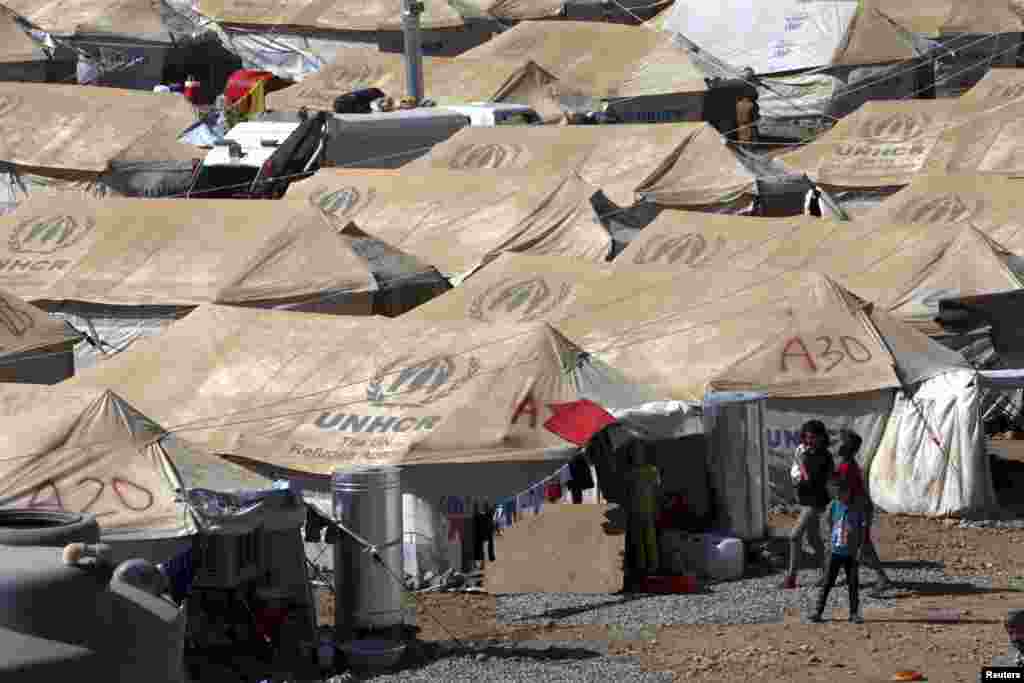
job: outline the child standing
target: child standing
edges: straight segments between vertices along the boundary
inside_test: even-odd
[[[893,585],[883,566],[871,537],[871,527],[874,516],[874,507],[868,494],[862,471],[856,461],[855,457],[862,443],[861,437],[851,430],[844,429],[840,433],[840,446],[837,454],[839,462],[836,473],[838,477],[845,478],[849,482],[852,501],[856,501],[862,497],[865,517],[865,524],[860,561],[876,571],[878,579],[870,594],[878,596]]]
[[[847,580],[850,608],[849,622],[860,624],[864,623],[859,608],[859,556],[862,548],[865,519],[863,505],[851,500],[849,482],[845,479],[834,479],[829,485],[834,497],[827,509],[826,516],[831,530],[830,539],[831,554],[824,583],[819,594],[815,611],[809,620],[820,624],[828,596],[836,581],[840,567],[843,568]]]

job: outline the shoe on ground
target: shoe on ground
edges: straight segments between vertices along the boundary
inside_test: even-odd
[[[783,589],[796,589],[797,587],[796,576],[787,576],[779,586]]]
[[[815,613],[808,616],[808,621],[812,623],[822,623],[823,621],[822,615],[818,613]]]
[[[863,624],[865,619],[859,614],[852,614],[849,618],[850,623],[857,624]]]
[[[820,577],[814,584],[815,587],[819,588],[823,588],[826,584],[826,578],[824,577]]]
[[[886,580],[877,582],[870,592],[870,595],[877,597],[893,587],[893,582],[890,580]]]

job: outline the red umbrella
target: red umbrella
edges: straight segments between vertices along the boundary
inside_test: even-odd
[[[554,414],[544,424],[545,428],[569,442],[582,446],[588,442],[592,436],[606,426],[617,420],[599,405],[586,399],[576,401],[564,403],[547,404]]]

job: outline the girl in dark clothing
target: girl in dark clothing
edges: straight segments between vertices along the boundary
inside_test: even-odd
[[[801,511],[796,525],[790,533],[790,547],[789,570],[782,586],[787,589],[796,588],[796,577],[802,550],[802,541],[805,534],[815,554],[817,567],[824,573],[825,556],[821,532],[821,517],[830,500],[827,486],[834,468],[832,457],[828,449],[829,437],[824,424],[818,420],[810,420],[804,424],[801,430],[801,445],[795,457],[794,468],[797,472],[796,482],[797,496]]]

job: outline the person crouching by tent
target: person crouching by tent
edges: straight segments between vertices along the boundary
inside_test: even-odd
[[[653,576],[658,570],[658,552],[656,522],[659,501],[660,475],[656,466],[648,463],[642,444],[636,443],[629,457],[630,468],[626,475],[627,492],[629,516],[629,532],[628,536],[631,547],[634,568]]]
[[[859,560],[862,549],[866,522],[863,505],[852,499],[848,480],[837,476],[828,483],[833,499],[826,510],[826,517],[830,530],[830,556],[824,582],[819,593],[815,610],[809,618],[811,622],[820,623],[828,595],[835,583],[840,568],[844,569],[847,581],[849,598],[849,622],[859,624],[863,623],[859,605]]]
[[[872,590],[871,594],[877,596],[893,585],[882,565],[876,548],[871,539],[871,526],[874,516],[874,507],[868,494],[862,471],[855,458],[862,444],[861,436],[851,430],[845,429],[840,432],[840,444],[837,454],[838,462],[836,476],[846,481],[852,498],[864,507],[865,525],[861,558],[862,562],[873,569],[878,576],[878,580]]]
[[[802,551],[802,539],[806,535],[816,558],[816,563],[824,576],[825,556],[822,537],[821,518],[830,500],[827,486],[834,469],[832,456],[829,450],[829,436],[824,424],[818,420],[810,420],[803,425],[801,431],[801,444],[796,450],[791,472],[795,484],[800,513],[797,523],[790,535],[790,554],[788,572],[781,587],[793,590],[797,585],[796,578]]]

